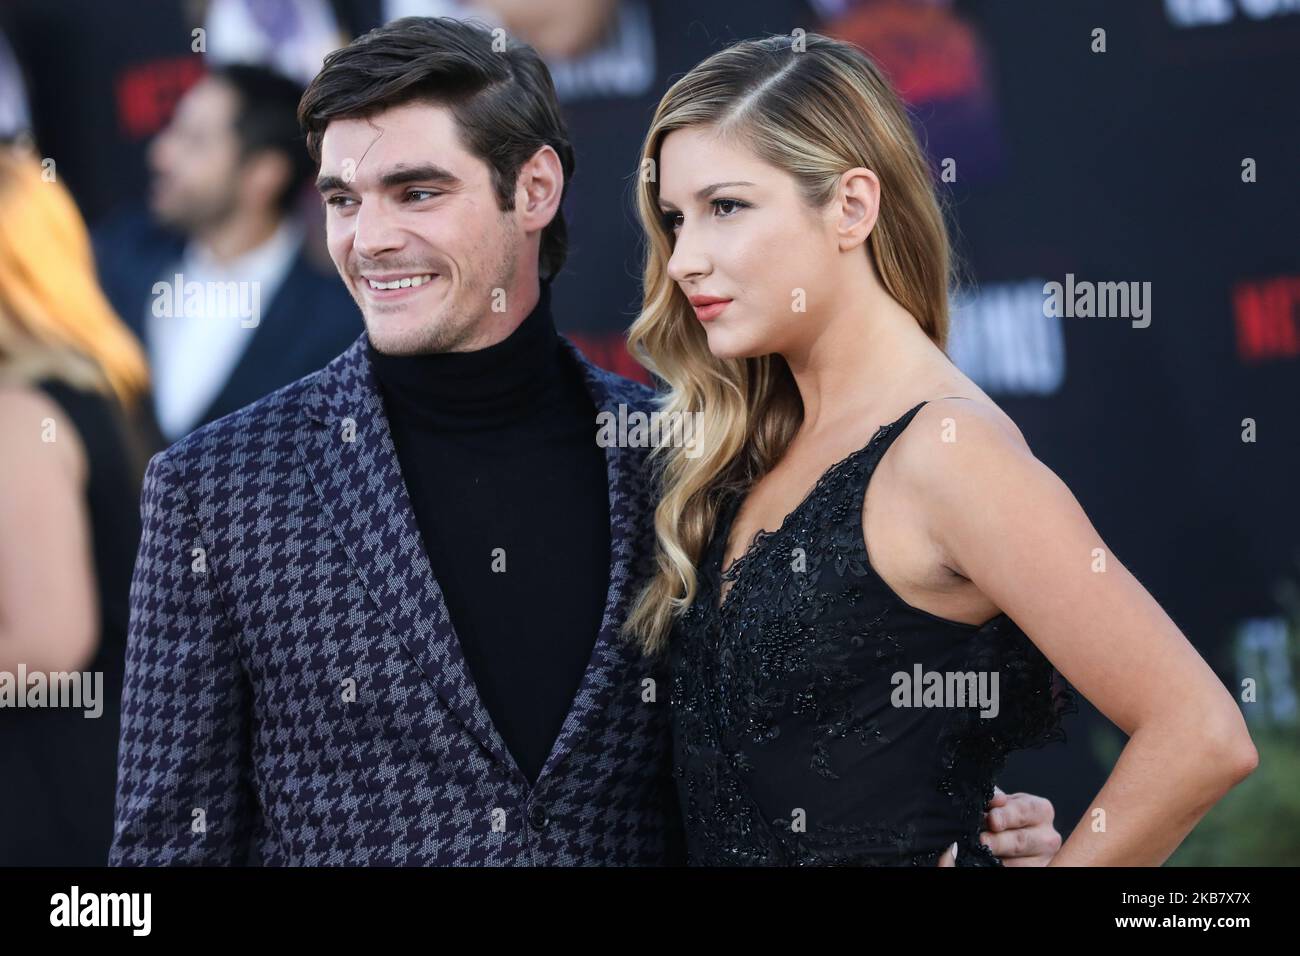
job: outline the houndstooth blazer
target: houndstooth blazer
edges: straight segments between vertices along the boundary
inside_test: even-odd
[[[310,865],[673,865],[685,862],[680,818],[672,786],[667,683],[663,664],[646,660],[616,633],[651,565],[653,500],[644,448],[607,447],[611,533],[611,577],[602,624],[581,686],[534,788],[516,766],[476,692],[423,548],[364,347],[364,336],[324,368],[202,429],[151,459],[142,494],[143,533],[132,584],[111,865],[227,864]],[[651,390],[596,367],[564,337],[599,411],[651,410]]]

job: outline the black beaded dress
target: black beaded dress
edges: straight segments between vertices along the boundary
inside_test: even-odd
[[[879,429],[867,445],[831,467],[775,532],[760,531],[746,552],[723,573],[723,551],[743,495],[728,495],[702,562],[696,599],[675,624],[670,641],[674,774],[686,829],[689,865],[934,865],[946,847],[958,842],[958,866],[1000,866],[1000,862],[978,839],[984,811],[1008,752],[1064,739],[1060,718],[1077,709],[1075,694],[1013,621],[1002,613],[980,626],[950,621],[904,603],[875,573],[867,557],[861,517],[866,486],[880,458],[925,402]],[[717,609],[720,581],[730,582],[721,610]]]

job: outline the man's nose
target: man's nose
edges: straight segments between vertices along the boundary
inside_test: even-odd
[[[168,148],[170,135],[168,129],[163,129],[148,144],[146,155],[147,162],[151,171],[158,172],[165,168],[166,152]]]
[[[373,258],[400,249],[404,243],[403,234],[396,222],[395,217],[385,210],[382,201],[373,201],[367,202],[363,201],[356,213],[353,246],[355,252],[365,258]]]

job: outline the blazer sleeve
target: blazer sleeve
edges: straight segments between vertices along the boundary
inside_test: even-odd
[[[114,830],[108,865],[232,865],[245,863],[257,822],[249,739],[251,689],[235,648],[233,628],[218,592],[211,555],[173,465],[164,454],[154,456],[145,473],[141,502],[142,534],[130,590],[130,612],[121,715]]]

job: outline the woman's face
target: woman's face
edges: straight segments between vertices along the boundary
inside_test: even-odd
[[[719,139],[710,127],[689,127],[668,133],[660,149],[659,200],[666,227],[675,238],[667,272],[690,300],[705,329],[711,353],[720,358],[743,358],[801,350],[817,335],[817,316],[826,315],[826,305],[834,298],[840,256],[831,213],[833,204],[822,210],[808,208],[792,175],[760,159],[739,141]]]

